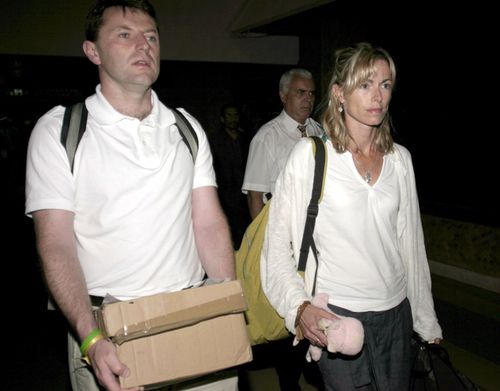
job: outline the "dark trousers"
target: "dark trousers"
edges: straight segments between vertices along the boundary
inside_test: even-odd
[[[252,348],[254,357],[252,362],[242,367],[239,374],[240,378],[239,391],[248,391],[249,389],[245,379],[247,370],[256,370],[264,368],[274,367],[277,374],[281,391],[301,391],[299,381],[302,374],[306,381],[314,386],[319,390],[323,390],[321,375],[316,362],[308,363],[305,359],[306,353],[309,345],[306,340],[301,341],[296,347],[292,344],[294,336],[281,340],[275,341],[265,344],[257,345]]]
[[[412,316],[409,301],[406,299],[397,306],[387,311],[352,312],[339,307],[328,305],[338,315],[355,317],[363,323],[365,334],[365,342],[362,350],[357,356],[347,356],[339,354],[334,354],[324,351],[319,362],[319,366],[325,382],[325,388],[329,391],[349,391],[353,390],[374,391],[399,391],[408,389],[411,363],[410,344],[412,332]]]

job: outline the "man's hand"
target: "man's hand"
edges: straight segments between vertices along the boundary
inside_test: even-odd
[[[110,391],[125,391],[121,387],[119,381],[118,376],[126,377],[130,375],[130,370],[118,358],[115,346],[108,340],[102,339],[89,348],[88,355],[93,369],[100,384]],[[143,391],[142,387],[127,388],[127,391]]]

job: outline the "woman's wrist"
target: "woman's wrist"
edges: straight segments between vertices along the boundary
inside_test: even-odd
[[[295,326],[296,334],[296,338],[299,340],[303,339],[303,335],[302,331],[299,326],[300,320],[301,317],[303,313],[307,306],[308,306],[312,303],[308,300],[306,300],[298,307],[294,326]]]

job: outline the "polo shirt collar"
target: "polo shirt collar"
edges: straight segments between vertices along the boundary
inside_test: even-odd
[[[125,120],[136,120],[136,118],[122,114],[113,108],[113,107],[101,92],[101,85],[99,84],[96,88],[96,94],[93,95],[86,99],[86,104],[89,111],[97,122],[103,125],[113,125]],[[159,112],[159,102],[155,92],[151,91],[152,110],[150,114],[140,122],[146,123],[152,126],[158,122]]]

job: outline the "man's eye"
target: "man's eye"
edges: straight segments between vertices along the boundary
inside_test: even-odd
[[[157,37],[153,35],[149,36],[147,36],[147,40],[150,42],[157,42]]]
[[[119,34],[119,37],[122,38],[127,38],[129,37],[129,33],[125,32],[123,32]]]

